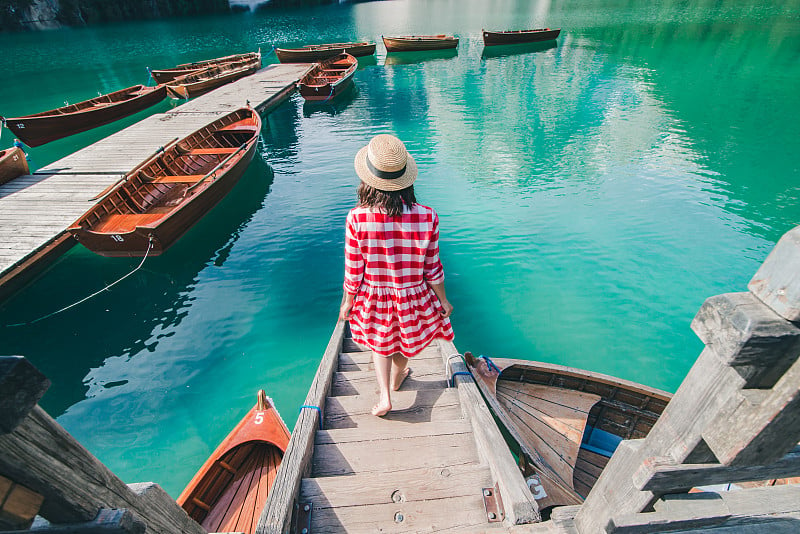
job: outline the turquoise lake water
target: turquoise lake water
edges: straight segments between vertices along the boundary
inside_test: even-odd
[[[360,61],[353,91],[326,105],[306,106],[296,94],[264,118],[263,146],[236,189],[172,248],[113,289],[60,315],[22,327],[0,326],[0,353],[25,355],[54,382],[40,404],[126,482],[156,481],[175,497],[264,387],[291,429],[335,323],[341,294],[344,218],[355,199],[354,155],[373,135],[389,131],[404,140],[420,166],[417,199],[437,209],[441,219],[441,249],[458,348],[480,354],[545,361],[590,369],[674,392],[703,347],[688,325],[706,297],[742,290],[780,236],[800,222],[800,4],[796,1],[527,1],[394,1],[137,23],[39,33],[0,35],[0,115],[15,116],[38,112],[146,81],[146,69],[245,51],[318,42],[369,39],[395,34],[454,33],[462,39],[456,54],[388,56],[380,43],[376,57]],[[32,321],[88,295],[133,269],[139,260],[101,258],[77,245],[29,287],[0,306],[0,325]],[[150,115],[178,104],[168,100],[123,121],[30,150],[33,166],[45,165]],[[544,27],[562,27],[557,45],[483,50],[480,30]],[[9,146],[13,135],[5,129],[0,144]]]

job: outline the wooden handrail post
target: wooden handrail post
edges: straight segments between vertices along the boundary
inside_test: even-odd
[[[662,495],[681,492],[696,484],[704,484],[705,475],[716,482],[754,480],[766,475],[776,478],[800,475],[800,458],[795,448],[800,438],[800,329],[797,324],[800,319],[800,226],[785,234],[748,285],[750,292],[721,295],[709,298],[703,305],[692,323],[692,327],[706,346],[664,412],[645,439],[621,443],[574,519],[574,524],[580,534],[634,530],[679,517],[674,506],[666,506],[659,500]],[[713,515],[715,524],[726,521],[726,505],[721,504]],[[786,489],[787,499],[796,498],[795,489]],[[689,525],[700,526],[702,517],[693,522],[681,516]],[[655,505],[658,513],[648,518],[648,512]],[[736,499],[723,496],[721,501],[732,502]]]
[[[195,522],[158,485],[150,483],[131,489],[87,450],[41,408],[36,404],[47,384],[46,379],[30,363],[19,357],[0,357],[0,407],[10,407],[11,417],[3,416],[0,431],[0,475],[44,497],[38,513],[51,524],[87,523],[95,520],[102,509],[127,509],[147,525],[147,533],[181,533],[205,534],[205,530]]]

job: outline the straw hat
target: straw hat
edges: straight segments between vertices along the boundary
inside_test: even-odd
[[[355,170],[362,182],[376,189],[384,191],[396,191],[410,187],[417,178],[417,166],[415,160],[407,151],[404,144],[397,137],[386,134],[381,134],[372,138],[367,146],[363,147],[355,156]]]

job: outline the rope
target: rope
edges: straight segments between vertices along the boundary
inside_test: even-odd
[[[330,94],[321,102],[324,103],[325,103],[329,101],[333,98],[334,94],[334,87],[332,84],[331,87]]]
[[[494,370],[499,374],[501,371],[492,361],[488,356],[482,355],[478,358],[484,359],[487,364],[487,367]]]
[[[121,278],[90,295],[76,302],[58,310],[31,321],[20,323],[4,325],[7,327],[16,327],[20,326],[31,325],[43,320],[51,317],[63,312],[80,304],[109,289],[123,280],[127,278],[140,269],[143,265],[153,245],[153,239],[151,235],[149,241],[147,250],[139,265]]]
[[[319,425],[319,429],[322,430],[323,428],[323,423],[322,419],[323,417],[321,409],[317,406],[311,405],[301,405],[299,409],[298,413],[302,412],[303,409],[312,409],[316,410],[319,414],[319,419],[318,417]]]
[[[152,74],[151,69],[148,65],[146,68],[148,74],[146,83],[144,85],[147,87],[149,87],[152,80]]]

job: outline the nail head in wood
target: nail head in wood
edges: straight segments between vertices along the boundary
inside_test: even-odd
[[[12,433],[38,402],[50,386],[50,380],[31,364],[28,360],[21,356],[0,356],[0,434]]]

